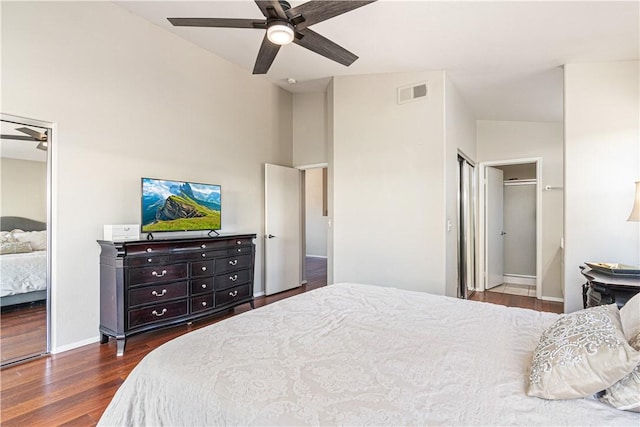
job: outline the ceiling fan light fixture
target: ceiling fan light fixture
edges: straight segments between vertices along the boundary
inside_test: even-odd
[[[292,42],[294,38],[294,31],[292,25],[286,22],[276,22],[267,28],[267,37],[269,41],[275,44],[280,45],[284,45],[288,44]]]

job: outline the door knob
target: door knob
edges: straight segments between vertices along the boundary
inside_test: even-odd
[[[267,238],[271,239],[277,237],[271,234],[269,234],[268,233]]]

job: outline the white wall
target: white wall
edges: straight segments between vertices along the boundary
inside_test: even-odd
[[[458,187],[459,184],[457,155],[460,150],[469,160],[475,161],[476,155],[476,120],[456,87],[449,77],[445,75],[445,130],[446,148],[444,161],[445,165],[446,189],[446,221],[450,221],[451,229],[447,232],[445,223],[442,228],[445,233],[446,245],[446,294],[450,296],[457,296],[458,264]]]
[[[315,165],[328,162],[327,151],[327,118],[326,97],[326,93],[297,93],[292,95],[293,103],[293,162],[295,166]]]
[[[53,350],[95,340],[98,336],[99,312],[99,248],[95,240],[102,238],[102,224],[140,222],[140,178],[144,176],[222,184],[222,231],[263,233],[263,162],[292,165],[292,121],[291,96],[283,90],[173,35],[109,2],[3,2],[2,7],[2,112],[10,114],[55,122],[58,128],[53,143],[54,193],[53,230],[55,254],[53,292]],[[263,287],[262,241],[259,237],[256,267],[256,293]]]
[[[582,308],[581,285],[584,281],[577,268],[586,261],[624,263],[632,265],[640,265],[640,223],[626,221],[632,209],[635,188],[634,181],[640,180],[640,152],[639,61],[609,63],[571,64],[565,66],[565,279],[565,311],[570,312]]]
[[[47,166],[46,162],[33,161],[7,158],[0,158],[0,216],[20,216],[47,223],[47,207],[46,203],[47,187]]]
[[[563,123],[539,122],[477,121],[477,158],[478,162],[497,161],[538,157],[542,158],[541,184],[543,188],[547,185],[558,187],[563,187]],[[542,297],[562,298],[562,252],[560,246],[560,241],[563,234],[563,190],[542,191]]]
[[[416,73],[335,77],[331,88],[333,100],[331,127],[333,182],[333,279],[337,282],[350,281],[392,286],[441,294],[445,293],[445,228],[444,109],[444,72],[420,72]],[[428,99],[399,105],[395,102],[397,87],[428,81]]]
[[[323,168],[305,170],[305,213],[306,255],[323,257],[327,257],[327,221],[328,217],[323,215]]]

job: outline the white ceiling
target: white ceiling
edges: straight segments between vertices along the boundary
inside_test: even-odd
[[[563,99],[563,64],[587,62],[640,60],[640,1],[468,1],[415,1],[381,0],[374,3],[315,25],[312,29],[358,55],[359,59],[347,68],[294,44],[282,47],[268,74],[254,78],[265,78],[292,92],[324,91],[331,76],[433,70],[446,70],[479,120],[562,121]],[[248,29],[172,27],[166,17],[264,18],[252,0],[230,1],[125,1],[118,4],[153,23],[251,72],[265,30]],[[289,86],[286,78],[294,78],[299,82]],[[293,7],[305,1],[290,1]]]

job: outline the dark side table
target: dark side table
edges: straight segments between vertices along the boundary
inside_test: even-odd
[[[583,304],[584,308],[616,303],[619,309],[631,298],[636,294],[640,292],[640,277],[612,275],[581,266],[581,272],[588,281],[582,286],[583,292]]]

